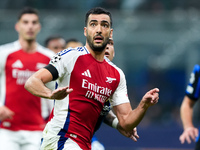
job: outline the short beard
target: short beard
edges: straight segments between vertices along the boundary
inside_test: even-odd
[[[94,44],[90,43],[89,44],[93,51],[100,52],[101,52],[105,49],[107,44],[103,44],[102,46],[95,46]]]
[[[96,46],[92,43],[93,42],[88,39],[90,38],[87,38],[87,41],[92,50],[98,52],[102,52],[106,47],[109,40],[109,38],[106,39],[106,42],[103,43],[102,46]]]
[[[32,38],[31,39],[27,39],[25,40],[29,43],[31,43],[35,40]]]

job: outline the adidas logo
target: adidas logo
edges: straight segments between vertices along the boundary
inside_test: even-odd
[[[21,61],[20,60],[18,60],[16,61],[12,64],[13,69],[14,68],[23,68],[23,65]]]
[[[88,69],[81,74],[87,77],[90,77],[91,79],[91,75],[89,69]]]

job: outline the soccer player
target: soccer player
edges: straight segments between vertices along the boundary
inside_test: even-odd
[[[185,95],[181,105],[180,112],[182,122],[184,131],[183,132],[180,136],[179,138],[181,143],[183,144],[186,140],[189,144],[193,141],[195,142],[196,140],[195,150],[199,150],[200,148],[199,129],[194,126],[193,121],[193,109],[195,104],[199,98],[200,96],[200,88],[199,90],[200,82],[200,67],[199,65],[195,65],[193,71],[192,71],[190,79],[186,89]]]
[[[56,53],[57,53],[62,50],[66,48],[66,49],[70,47],[73,48],[80,46],[83,46],[83,44],[76,39],[69,39],[66,44],[64,38],[60,37],[62,36],[56,35],[51,35],[53,36],[49,36],[45,41],[45,46],[49,49]],[[100,143],[95,135],[94,135],[92,139],[92,150],[105,150],[104,146]],[[67,44],[69,47],[64,46]],[[112,123],[111,124],[112,126]]]
[[[83,44],[78,40],[74,38],[68,39],[66,43],[65,44],[65,40],[63,43],[63,38],[61,36],[57,35],[56,36],[52,35],[54,36],[49,36],[45,41],[45,46],[51,50],[56,53],[64,49],[65,47],[66,49],[70,47],[73,48],[80,46],[83,46]],[[103,150],[105,149],[103,145],[99,142],[96,136],[94,135],[92,139],[92,150]],[[114,46],[109,42],[107,46],[106,47],[108,55],[110,51],[113,51],[112,47]],[[108,123],[111,127],[112,125],[112,120],[110,119],[112,116],[106,118],[110,118],[109,119],[107,122],[110,122],[110,124]],[[101,122],[104,120],[100,120],[98,127],[99,126],[100,128]],[[64,46],[67,45],[66,47]],[[111,41],[110,39],[109,41]]]
[[[0,62],[0,102],[0,150],[36,150],[40,148],[40,144],[42,133],[46,123],[46,118],[49,114],[48,106],[51,101],[41,101],[41,98],[33,95],[28,92],[24,87],[26,80],[34,73],[48,64],[53,53],[40,45],[36,41],[36,37],[40,30],[41,26],[39,20],[39,16],[38,11],[32,8],[24,8],[19,15],[15,27],[19,37],[17,41],[0,46],[0,53],[1,57]]]
[[[51,35],[53,36],[49,36],[45,41],[45,47],[46,47],[51,50],[55,53],[57,53],[64,49],[65,49],[66,43],[63,37],[58,35]]]
[[[109,40],[105,50],[105,56],[111,61],[112,61],[115,55],[114,47],[114,43],[113,38],[109,38]]]
[[[149,91],[145,94],[137,107],[133,110],[131,107],[127,94],[127,90],[125,76],[121,69],[116,66],[110,61],[104,58],[105,50],[108,41],[112,36],[113,29],[112,28],[112,18],[110,12],[100,7],[90,9],[86,14],[84,32],[85,37],[86,35],[86,45],[83,47],[79,47],[75,49],[67,49],[60,52],[52,59],[49,65],[33,74],[26,82],[25,87],[28,91],[37,96],[51,99],[55,99],[54,114],[53,118],[47,124],[43,133],[43,141],[41,149],[46,149],[48,148],[54,150],[58,149],[66,150],[70,149],[79,150],[91,150],[91,139],[93,135],[95,126],[105,102],[110,98],[110,102],[122,128],[127,131],[132,131],[141,121],[149,107],[155,105],[158,101],[159,97],[158,95],[159,89],[155,88]],[[44,84],[53,80],[56,80],[58,84],[58,88],[56,90],[52,91],[45,86]]]
[[[124,131],[120,126],[118,123],[117,117],[111,112],[109,112],[110,110],[110,103],[107,104],[109,105],[104,105],[105,109],[105,112],[103,108],[95,128],[95,132],[99,128],[102,122],[103,122],[112,127],[115,128],[123,135],[130,138],[136,142],[139,137],[137,134],[137,131],[135,127],[133,130],[134,131],[128,132]],[[68,39],[66,43],[67,44],[63,43],[63,37],[56,35],[57,36],[52,36],[48,37],[45,41],[45,46],[51,50],[54,51],[55,47],[57,51],[57,49],[62,49],[64,45],[68,45],[64,48],[70,48],[68,47],[75,48],[81,46],[83,46],[83,44],[78,40],[74,38]],[[105,56],[111,61],[113,60],[115,54],[114,47],[114,42],[112,38],[109,38],[108,44],[107,44],[105,52]],[[92,139],[92,150],[94,150],[97,148],[98,150],[102,149],[104,149],[104,147],[97,139],[95,135],[94,135]],[[52,43],[53,41],[53,45]]]

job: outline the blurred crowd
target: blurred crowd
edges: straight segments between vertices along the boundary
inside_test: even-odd
[[[39,9],[68,9],[75,10],[73,9],[80,10],[85,10],[92,7],[97,6],[102,6],[106,8],[113,9],[122,9],[126,10],[128,9],[132,10],[147,11],[160,11],[165,10],[184,9],[194,8],[199,9],[200,7],[200,2],[197,0],[189,0],[191,1],[185,0],[175,0],[177,1],[171,0],[121,0],[97,0],[99,1],[93,0],[78,0],[74,1],[68,0],[41,0],[43,1],[37,0],[20,0],[16,1],[8,0],[4,0],[0,1],[0,9],[19,9],[23,6],[30,6],[35,7]]]

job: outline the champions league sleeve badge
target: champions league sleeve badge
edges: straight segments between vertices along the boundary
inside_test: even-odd
[[[59,61],[60,59],[61,61],[61,55],[58,53],[54,56],[53,57],[51,60],[51,63],[54,63]]]

